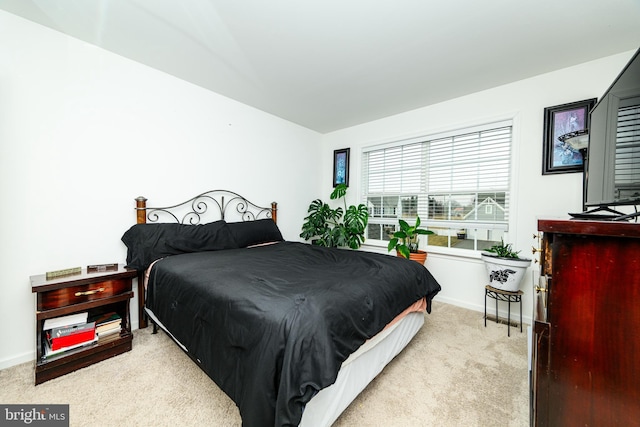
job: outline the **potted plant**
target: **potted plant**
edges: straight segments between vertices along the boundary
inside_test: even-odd
[[[361,246],[365,239],[364,235],[369,215],[367,207],[363,204],[347,206],[345,199],[347,188],[346,184],[338,184],[330,195],[330,200],[343,199],[344,207],[333,208],[328,204],[319,199],[312,201],[308,209],[309,214],[305,219],[300,236],[306,240],[311,240],[313,244],[329,247],[348,247],[356,250]]]
[[[500,244],[496,244],[481,254],[483,260],[489,277],[489,285],[497,289],[512,292],[518,291],[519,286],[525,272],[530,265],[531,259],[523,258],[519,256],[520,251],[514,251],[511,244],[505,244],[502,238]]]
[[[419,250],[419,235],[431,235],[435,233],[430,230],[419,228],[421,223],[419,216],[417,216],[415,225],[413,226],[409,225],[405,220],[399,219],[400,230],[395,232],[388,245],[388,251],[395,249],[398,256],[413,260],[423,264],[426,260],[427,255],[426,251]]]

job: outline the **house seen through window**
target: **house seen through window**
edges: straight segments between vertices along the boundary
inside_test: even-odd
[[[509,121],[430,137],[419,138],[378,146],[366,147],[363,151],[363,199],[369,209],[370,217],[366,237],[369,243],[389,241],[398,226],[398,219],[403,218],[413,225],[418,215],[421,219],[422,226],[434,231],[434,235],[422,236],[421,247],[436,246],[466,250],[483,250],[500,241],[508,227],[509,210],[511,147],[512,126]]]

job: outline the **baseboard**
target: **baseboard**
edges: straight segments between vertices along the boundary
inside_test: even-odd
[[[30,362],[35,362],[35,354],[32,350],[19,355],[6,359],[0,360],[0,370],[12,367],[23,363]]]

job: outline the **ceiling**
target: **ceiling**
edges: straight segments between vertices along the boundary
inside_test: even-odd
[[[0,0],[0,9],[46,26],[321,133],[325,133],[378,119],[529,77],[640,47],[640,0],[324,0]]]

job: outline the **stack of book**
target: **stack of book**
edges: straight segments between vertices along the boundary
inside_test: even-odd
[[[102,343],[110,341],[114,339],[119,338],[122,327],[121,324],[122,319],[116,312],[109,312],[99,316],[94,319],[96,327],[96,333],[98,338],[98,342]]]
[[[84,346],[89,345],[97,341],[96,326],[95,322],[88,322],[88,312],[83,312],[70,315],[45,320],[43,327],[44,333],[44,349],[43,353],[44,357],[50,357]]]

